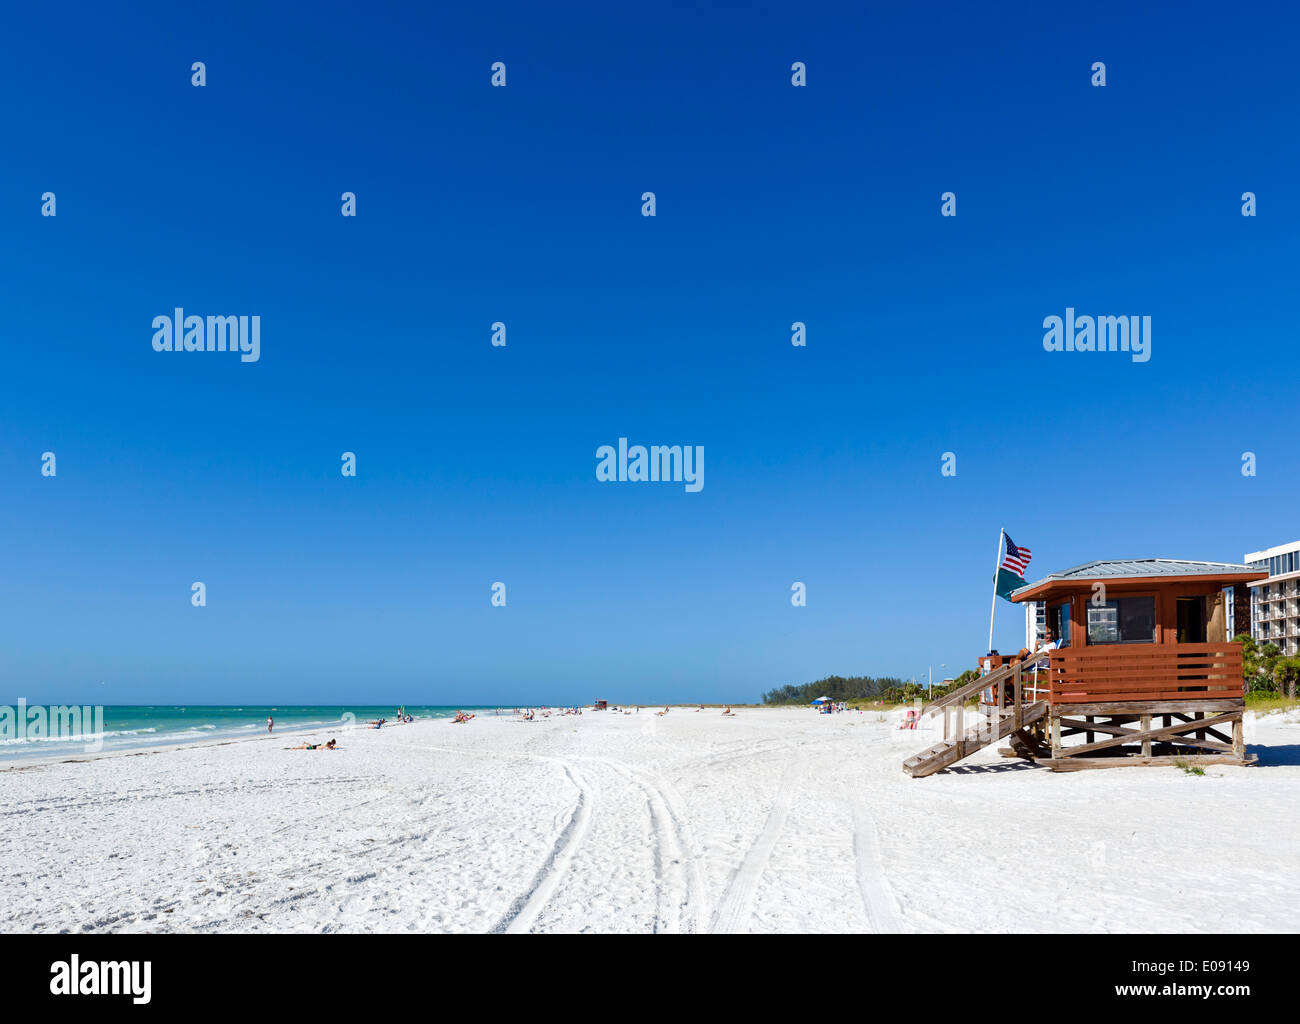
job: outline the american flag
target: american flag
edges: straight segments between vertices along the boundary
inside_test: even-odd
[[[1010,537],[1004,534],[1005,544],[1005,554],[1001,564],[1001,568],[1007,569],[1024,578],[1027,568],[1032,556],[1029,548],[1016,546]]]

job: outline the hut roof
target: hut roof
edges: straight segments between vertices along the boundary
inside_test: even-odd
[[[1104,560],[1093,561],[1052,574],[1016,590],[1011,595],[1012,601],[1022,601],[1034,598],[1051,584],[1079,582],[1088,583],[1099,580],[1151,580],[1194,577],[1212,579],[1226,584],[1247,582],[1263,578],[1268,575],[1243,564],[1155,558]]]

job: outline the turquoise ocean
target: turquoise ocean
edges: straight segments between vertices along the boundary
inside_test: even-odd
[[[274,719],[274,735],[314,732],[324,737],[331,729],[341,731],[350,721],[360,726],[382,717],[391,723],[396,719],[397,705],[240,706],[120,706],[103,707],[102,752],[266,735],[268,715]],[[0,740],[0,761],[83,755],[87,738],[44,735],[32,736],[30,725],[19,738],[12,727]],[[416,720],[453,717],[458,710],[492,714],[496,708],[426,706],[408,705],[405,712]]]

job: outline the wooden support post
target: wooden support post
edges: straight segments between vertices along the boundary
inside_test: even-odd
[[[1021,663],[1017,662],[1015,670],[1015,679],[1014,683],[1015,691],[1015,704],[1014,721],[1015,727],[1018,731],[1023,725],[1023,679]]]
[[[1036,760],[1058,772],[1085,768],[1169,764],[1186,761],[1248,765],[1258,762],[1256,756],[1247,752],[1244,741],[1243,702],[1197,698],[1180,701],[1142,702],[1118,701],[1109,706],[1098,703],[1060,704],[1051,707],[1041,725],[1049,734],[1044,746],[1050,748],[1050,758],[1045,750]],[[1064,746],[1063,737],[1086,734],[1089,742]],[[1168,714],[1171,725],[1158,724]],[[1104,737],[1093,742],[1093,735]]]
[[[1087,730],[1085,734],[1086,738],[1085,743],[1091,744],[1094,740],[1094,732],[1091,730]],[[1086,720],[1090,726],[1093,721],[1092,716],[1087,716]]]

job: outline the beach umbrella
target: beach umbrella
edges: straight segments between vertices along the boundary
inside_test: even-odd
[[[811,702],[814,703],[818,703],[827,702],[832,699],[826,696],[823,696]]]

